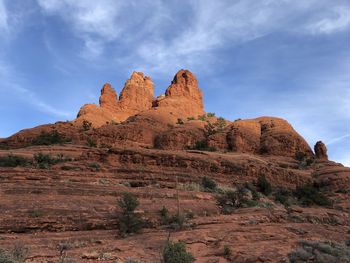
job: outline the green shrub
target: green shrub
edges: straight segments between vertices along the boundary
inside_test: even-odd
[[[286,206],[287,206],[291,205],[293,197],[293,193],[284,188],[278,188],[274,194],[273,193],[274,197],[275,201],[276,201]]]
[[[172,228],[177,229],[182,229],[184,226],[187,220],[186,215],[182,213],[176,213],[176,214],[169,218],[168,224],[170,224]]]
[[[213,113],[209,112],[208,114],[207,112],[207,117],[215,117],[215,113]]]
[[[66,157],[61,154],[57,155],[57,157],[52,157],[51,155],[42,153],[36,153],[38,154],[34,154],[34,163],[38,168],[43,169],[47,169],[56,164],[62,162],[70,161],[71,159]]]
[[[223,130],[226,126],[226,120],[223,118],[221,117],[220,116],[214,124],[215,128],[216,126],[216,131],[219,132],[223,131]]]
[[[205,121],[206,119],[206,115],[205,114],[203,115],[198,116],[198,120]]]
[[[258,177],[257,184],[258,190],[262,193],[266,195],[269,195],[271,193],[272,189],[271,185],[264,175]]]
[[[227,258],[231,256],[232,252],[229,246],[227,245],[224,246],[224,250],[223,254],[225,258]]]
[[[183,125],[184,123],[184,121],[182,119],[178,118],[177,121],[178,126],[179,125]]]
[[[46,145],[61,144],[66,143],[71,141],[71,139],[66,138],[55,130],[54,131],[47,133],[48,132],[43,132],[38,136],[34,139],[33,138],[32,144],[35,145]]]
[[[244,187],[247,189],[251,191],[252,196],[252,200],[256,200],[255,201],[260,199],[260,195],[257,190],[255,186],[250,183],[246,183],[245,182]]]
[[[10,148],[6,142],[0,142],[0,149],[3,150],[9,150]]]
[[[196,141],[195,144],[194,149],[199,150],[204,150],[208,148],[208,144],[207,140],[202,140],[200,141]]]
[[[194,146],[189,149],[195,150],[208,151],[215,151],[217,150],[213,147],[209,147],[208,142],[205,138],[204,140],[196,141]]]
[[[249,191],[249,189],[247,189],[241,186],[238,186],[236,190],[228,190],[223,193],[218,195],[217,198],[217,203],[218,205],[221,209],[224,214],[228,214],[232,213],[234,209],[244,207],[249,207],[257,205],[257,201],[251,200],[247,197],[247,191]]]
[[[84,131],[86,131],[90,130],[91,126],[92,128],[92,123],[86,120],[83,120],[82,126]]]
[[[0,250],[0,263],[17,263],[10,253],[8,251],[1,249]]]
[[[169,212],[168,210],[164,205],[160,211],[159,211],[160,213],[162,224],[168,224],[169,222]]]
[[[188,218],[193,218],[193,213],[186,214],[180,213],[178,214],[177,212],[175,215],[171,216],[168,210],[164,205],[161,210],[159,210],[160,215],[162,224],[166,225],[170,225],[172,228],[177,229],[182,229]]]
[[[97,145],[95,141],[90,138],[88,138],[87,141],[87,145],[90,147],[95,147],[93,148],[97,147]]]
[[[88,166],[96,171],[99,171],[101,167],[100,164],[96,163],[90,163]]]
[[[188,121],[195,120],[195,118],[193,117],[188,117],[187,119]]]
[[[299,241],[298,245],[299,245],[297,249],[291,252],[288,256],[291,263],[307,262],[328,263],[335,262],[333,263],[340,262],[350,262],[350,250],[344,245],[336,242],[322,241]]]
[[[301,186],[296,188],[295,193],[295,195],[298,199],[302,205],[308,206],[312,205],[329,206],[332,204],[331,200],[329,199],[323,194],[314,186],[310,184],[305,184],[307,185]]]
[[[212,179],[206,176],[205,175],[202,179],[201,184],[205,191],[214,192],[217,187],[217,183]]]
[[[302,161],[306,158],[306,154],[302,152],[296,152],[295,157],[295,159],[301,162]]]
[[[162,252],[162,258],[164,263],[190,263],[195,262],[195,258],[194,257],[191,253],[187,252],[185,243],[181,242],[174,242],[168,241],[165,246]]]
[[[134,194],[126,192],[125,194],[124,192],[122,198],[118,200],[118,205],[121,210],[122,210],[121,214],[118,219],[118,228],[121,234],[123,235],[131,233],[138,233],[142,228],[144,224],[144,222],[140,216],[136,213],[135,214],[135,209],[139,206],[139,202]]]
[[[26,166],[31,165],[31,160],[28,159],[23,157],[10,154],[6,156],[0,156],[0,167],[9,167]]]
[[[24,246],[22,244],[16,243],[13,248],[12,250],[5,250],[0,248],[0,263],[22,263],[25,261],[27,253],[28,253],[28,249]]]

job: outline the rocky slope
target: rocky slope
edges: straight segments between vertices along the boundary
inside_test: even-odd
[[[325,143],[317,142],[314,153],[306,142],[286,120],[273,117],[261,117],[257,119],[229,121],[204,112],[201,91],[194,75],[187,70],[179,70],[164,95],[154,98],[152,80],[135,71],[125,85],[119,97],[110,84],[105,84],[101,90],[100,105],[88,104],[81,108],[76,119],[69,122],[59,122],[21,131],[0,141],[0,248],[9,249],[24,246],[28,250],[25,262],[124,262],[129,258],[138,259],[144,262],[160,262],[160,252],[167,238],[183,241],[198,262],[293,262],[292,251],[300,251],[300,240],[310,240],[316,242],[335,242],[343,247],[342,254],[346,255],[350,238],[350,169],[328,160]],[[120,212],[117,203],[123,192],[130,192],[136,195],[141,203],[137,211],[148,223],[141,233],[123,237],[118,232],[118,216]],[[229,191],[237,191],[242,188],[250,201],[245,205],[235,208],[227,215],[217,201]],[[180,229],[162,222],[160,211],[164,206],[173,216],[179,212],[189,218]],[[322,206],[322,202],[306,203],[309,192],[318,197],[323,196],[330,201]],[[210,178],[218,184],[216,190],[209,191],[203,187],[203,177]],[[260,189],[258,181],[264,177],[273,189],[268,193]],[[328,253],[315,254],[313,263],[321,255],[328,262],[334,259]],[[344,256],[337,258],[335,262],[348,262]],[[313,187],[308,193],[303,186]],[[231,253],[223,253],[227,247]],[[288,199],[285,203],[281,197]]]

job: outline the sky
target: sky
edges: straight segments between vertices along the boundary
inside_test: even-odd
[[[270,116],[286,118],[312,147],[320,139],[327,145],[329,158],[350,166],[350,0],[344,0],[216,0],[185,0],[181,1],[141,0],[0,0],[0,137],[6,137],[22,129],[42,124],[74,119],[80,107],[86,103],[97,103],[101,87],[107,81],[119,92],[133,71],[141,71],[150,76],[154,82],[156,95],[163,93],[178,70],[183,68],[191,70],[196,76],[203,91],[205,110],[231,120]]]

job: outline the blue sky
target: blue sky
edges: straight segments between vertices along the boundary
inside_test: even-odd
[[[239,118],[253,118],[264,115],[286,118],[301,135],[305,137],[312,147],[317,140],[322,140],[327,144],[330,158],[350,165],[350,0],[259,0],[220,0],[174,1],[146,0],[140,1],[94,0],[0,0],[0,137],[6,137],[21,129],[41,124],[73,119],[83,103],[98,102],[99,90],[105,82],[109,82],[119,92],[132,71],[137,70],[151,76],[155,84],[156,95],[163,93],[178,69],[186,68],[195,73],[203,90],[206,111],[233,120]]]

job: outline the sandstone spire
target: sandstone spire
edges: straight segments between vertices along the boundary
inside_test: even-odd
[[[101,95],[99,99],[99,103],[101,108],[104,108],[108,110],[115,110],[117,106],[117,102],[118,98],[116,93],[109,83],[106,83],[101,90]]]
[[[135,111],[135,113],[142,111],[147,110],[151,108],[153,99],[154,87],[153,83],[150,77],[146,76],[140,72],[133,72],[130,78],[126,82],[121,92],[120,96],[120,100],[118,106],[120,110]]]
[[[322,141],[318,141],[315,145],[314,148],[315,154],[317,159],[329,160],[328,159],[327,150],[326,146]]]
[[[203,106],[202,93],[198,86],[198,82],[195,76],[188,70],[184,70],[182,69],[176,73],[171,84],[167,89],[164,96],[159,98],[156,104],[159,108],[166,108],[170,111],[175,115],[179,117],[196,117],[200,115],[204,114]]]

